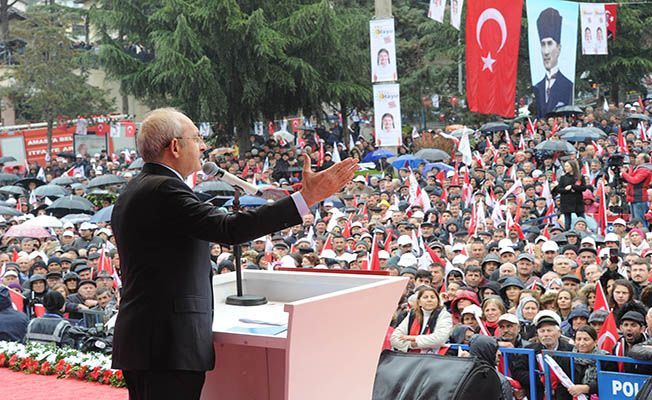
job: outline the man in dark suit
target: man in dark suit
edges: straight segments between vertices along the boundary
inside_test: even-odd
[[[302,223],[302,215],[309,212],[309,208],[337,191],[352,178],[357,166],[354,160],[348,159],[325,171],[314,173],[310,168],[310,159],[305,157],[302,189],[291,196],[251,211],[227,215],[211,205],[200,201],[184,182],[185,178],[202,167],[200,157],[207,148],[192,121],[175,109],[160,109],[152,112],[144,121],[137,140],[138,149],[145,163],[141,173],[131,180],[116,202],[111,221],[121,261],[123,293],[114,333],[113,367],[122,369],[131,399],[159,399],[170,398],[199,399],[207,370],[214,368],[214,354],[212,340],[212,293],[209,242],[233,244],[249,241],[269,233]]]
[[[541,354],[543,350],[567,352],[573,351],[573,345],[561,339],[561,319],[554,311],[548,310],[543,310],[536,315],[533,321],[537,329],[537,335],[539,342],[529,344],[524,348],[534,349],[535,354]],[[527,362],[527,356],[523,355],[516,355],[513,368],[510,366],[513,378],[520,382],[525,394],[529,394],[529,386],[531,383],[529,380],[529,368]],[[554,391],[552,398],[559,400],[572,400],[573,397],[563,385],[559,383]],[[567,357],[562,357],[552,356],[569,378],[571,376],[570,359]],[[542,400],[544,396],[544,387],[540,380],[536,378],[537,392],[537,397]]]
[[[534,86],[534,91],[538,117],[543,118],[548,113],[559,107],[573,104],[573,83],[560,72],[558,62],[561,49],[560,38],[561,40],[561,32],[562,18],[557,10],[553,8],[546,8],[539,16],[537,20],[537,27],[540,39],[542,59],[546,70],[544,78]]]

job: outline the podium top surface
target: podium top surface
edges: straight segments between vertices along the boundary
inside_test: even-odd
[[[287,327],[289,315],[286,307],[320,301],[322,299],[353,291],[360,290],[408,279],[397,277],[317,273],[307,274],[299,272],[243,270],[243,295],[261,295],[267,297],[268,303],[260,306],[234,306],[225,304],[226,297],[236,294],[236,273],[217,275],[213,277],[214,303],[214,314],[213,331],[218,341],[259,345],[265,347],[284,348],[287,331],[277,332],[279,324]],[[266,322],[270,324],[257,324],[253,321]]]

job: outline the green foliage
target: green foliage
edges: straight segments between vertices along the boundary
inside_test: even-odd
[[[11,82],[10,86],[0,90],[2,95],[12,99],[21,112],[24,119],[32,121],[47,121],[49,125],[48,137],[50,137],[52,125],[58,116],[75,117],[82,115],[103,114],[113,111],[113,103],[108,100],[108,92],[87,84],[88,73],[83,67],[80,58],[80,52],[72,47],[72,43],[65,30],[76,16],[59,7],[32,7],[28,12],[25,21],[17,22],[12,27],[12,33],[27,42],[25,52],[17,57],[18,64],[8,69],[4,77]]]
[[[305,1],[166,0],[136,2],[125,0],[101,0],[93,18],[102,29],[103,44],[99,59],[111,76],[122,81],[124,90],[153,103],[165,103],[180,108],[196,121],[218,121],[220,125],[215,131],[227,137],[237,128],[241,142],[248,134],[253,121],[261,117],[276,118],[302,110],[307,115],[321,113],[323,103],[367,106],[370,99],[367,22],[370,16],[361,9],[340,4],[345,2]],[[124,47],[132,43],[139,45],[152,58],[145,61],[127,54]]]

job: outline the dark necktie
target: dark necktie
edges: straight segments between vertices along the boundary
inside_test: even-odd
[[[546,102],[549,101],[550,95],[550,89],[552,85],[550,82],[551,80],[556,79],[557,75],[557,72],[548,77],[547,76],[546,93]]]

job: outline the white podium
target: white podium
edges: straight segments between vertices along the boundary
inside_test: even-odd
[[[256,400],[316,400],[349,399],[362,400],[371,398],[378,359],[391,317],[407,282],[407,278],[367,275],[243,270],[243,282],[244,294],[265,295],[269,304],[249,307],[225,305],[226,297],[235,293],[235,273],[214,276],[213,280],[215,309],[213,329],[216,358],[216,369],[207,373],[201,399]],[[287,330],[276,334],[264,330],[279,330],[279,325],[287,324]],[[257,321],[270,324],[253,323]]]

